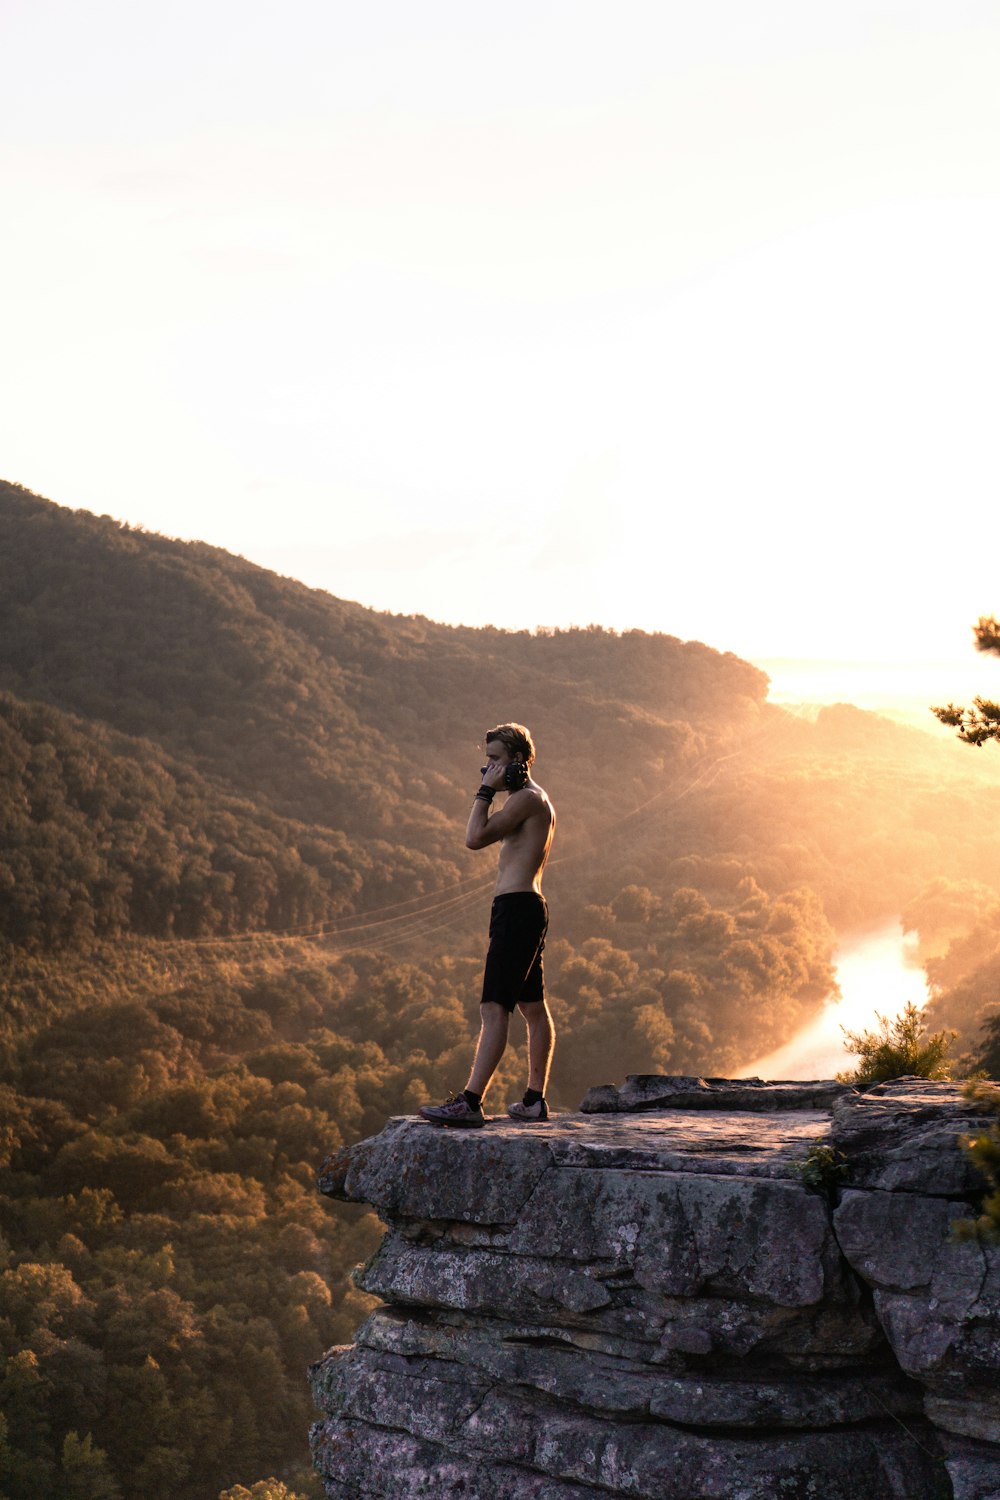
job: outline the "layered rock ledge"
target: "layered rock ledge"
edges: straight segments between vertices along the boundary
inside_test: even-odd
[[[622,1088],[593,1090],[581,1110],[532,1127],[498,1119],[482,1131],[443,1130],[406,1117],[325,1162],[320,1188],[331,1196],[374,1205],[388,1226],[381,1247],[357,1276],[358,1285],[384,1300],[350,1345],[330,1351],[310,1372],[321,1418],[312,1431],[314,1459],[331,1500],[595,1500],[613,1495],[663,1500],[1000,1500],[1000,1250],[951,1238],[953,1221],[973,1214],[982,1185],[958,1141],[983,1125],[957,1087],[906,1080],[861,1094],[840,1085],[635,1077]],[[799,1164],[818,1140],[843,1154],[845,1171],[826,1188],[806,1187]]]

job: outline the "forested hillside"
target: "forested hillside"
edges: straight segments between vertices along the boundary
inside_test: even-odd
[[[2,975],[0,1174],[0,1382],[8,1429],[0,1447],[0,1497],[212,1500],[222,1487],[281,1471],[304,1492],[305,1363],[352,1330],[362,1307],[346,1271],[371,1245],[375,1225],[316,1199],[314,1170],[325,1151],[465,1082],[495,855],[464,850],[463,833],[487,726],[507,717],[527,721],[539,741],[537,775],[559,807],[559,835],[545,885],[553,915],[547,967],[559,1034],[553,1102],[574,1108],[586,1087],[636,1070],[723,1073],[789,1036],[829,993],[834,937],[908,910],[931,955],[965,940],[972,962],[989,961],[1000,893],[1000,852],[991,831],[1000,805],[1000,771],[992,760],[842,706],[809,718],[768,706],[764,675],[734,656],[664,636],[585,629],[541,634],[462,629],[367,611],[208,547],[141,533],[6,486],[0,486],[0,960]],[[523,1057],[509,1053],[487,1107],[500,1107],[522,1084]]]
[[[764,675],[739,659],[664,636],[574,630],[546,635],[449,628],[421,618],[384,616],[275,575],[216,549],[133,531],[110,520],[63,510],[10,485],[0,487],[0,688],[158,743],[226,787],[284,815],[353,832],[393,831],[451,852],[451,820],[476,761],[477,742],[500,705],[515,699],[542,739],[566,744],[584,726],[581,746],[602,786],[624,775],[632,782],[703,743],[705,733],[742,719],[767,694]],[[685,730],[693,723],[702,731],[689,741]]]

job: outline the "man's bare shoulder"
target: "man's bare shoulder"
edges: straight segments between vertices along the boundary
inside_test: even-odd
[[[525,808],[525,816],[543,816],[554,821],[555,817],[555,810],[551,801],[544,789],[536,784],[532,784],[523,788],[516,793],[512,794],[510,801],[521,798],[526,799],[521,805]]]

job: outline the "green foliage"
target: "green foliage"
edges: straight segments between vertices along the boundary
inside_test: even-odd
[[[252,1034],[253,1058],[219,1051],[220,1035],[245,1036],[225,1018],[260,995],[266,976],[251,965],[235,987],[207,983],[211,962],[195,963],[180,986],[161,968],[158,982],[115,949],[105,949],[101,967],[105,993],[119,996],[112,1005],[66,1012],[25,1039],[6,1075],[6,1161],[0,1169],[0,1213],[10,1246],[0,1258],[0,1398],[9,1423],[0,1490],[10,1500],[49,1495],[70,1500],[198,1500],[242,1472],[286,1470],[302,1452],[311,1412],[303,1370],[328,1344],[348,1339],[369,1304],[348,1282],[349,1267],[370,1254],[380,1234],[373,1215],[334,1211],[315,1194],[315,1170],[324,1149],[342,1144],[345,1123],[357,1134],[377,1128],[411,1081],[380,1054],[321,1030],[307,1043],[284,1041],[267,1016]],[[288,972],[286,1005],[274,1008],[287,1032],[337,993],[326,971]],[[110,1079],[129,1079],[129,1087],[80,1085],[103,1055]],[[39,961],[6,975],[15,995],[28,974],[39,975]],[[266,981],[280,991],[285,976],[280,970]]]
[[[155,943],[101,944],[84,956],[11,954],[1,971],[7,998],[8,1060],[0,1072],[4,1126],[0,1171],[0,1214],[10,1247],[0,1259],[0,1362],[10,1429],[11,1500],[58,1492],[66,1439],[91,1437],[94,1471],[120,1487],[123,1500],[198,1500],[247,1473],[285,1473],[301,1452],[311,1415],[303,1369],[329,1345],[349,1339],[370,1304],[349,1282],[349,1269],[372,1252],[381,1232],[375,1218],[317,1198],[314,1175],[324,1152],[380,1129],[389,1115],[408,1112],[461,1079],[474,1033],[484,931],[479,929],[475,956],[433,954],[416,962],[378,953],[324,954],[305,941],[228,953],[194,947],[160,961]],[[796,992],[823,993],[829,936],[817,904],[804,897],[774,899],[737,879],[707,898],[690,886],[659,908],[630,897],[614,937],[553,942],[549,975],[559,1012],[562,1060],[553,1100],[570,1108],[609,1067],[622,1073],[638,1054],[667,1067],[679,1056],[701,1069],[714,1050],[744,1048],[754,1006],[767,1004],[769,986],[797,1007]],[[500,1103],[523,1085],[524,1058],[509,1052],[496,1090]],[[629,920],[644,934],[634,948],[626,932]],[[704,1007],[714,984],[712,1029]]]
[[[952,1232],[957,1240],[975,1240],[985,1243],[1000,1243],[1000,1121],[977,1136],[963,1140],[963,1148],[983,1175],[989,1187],[977,1218],[957,1221]],[[968,1084],[965,1091],[966,1097],[985,1110],[1000,1115],[1000,1088],[982,1081]]]
[[[823,1138],[818,1138],[810,1147],[804,1158],[793,1163],[806,1186],[828,1192],[837,1185],[847,1173],[849,1164],[844,1153],[833,1147]]]
[[[958,731],[957,737],[964,742],[978,747],[990,740],[1000,739],[1000,703],[976,696],[971,709],[951,704],[941,707],[933,707],[931,711],[941,723]],[[1000,623],[992,615],[979,618],[974,630],[976,649],[1000,655]]]
[[[981,1018],[986,1005],[995,1004],[1000,987],[1000,906],[983,891],[972,891],[972,903],[965,893],[966,920],[955,923],[947,953],[938,953],[927,969],[936,994],[929,1007],[931,1015],[959,1023],[964,1043],[975,1050],[963,1060],[967,1069],[1000,1075],[1000,1020],[994,1017]],[[942,723],[956,729],[960,740],[976,746],[1000,738],[1000,703],[976,696],[971,710],[954,704],[930,709]],[[993,616],[982,616],[974,627],[975,646],[980,652],[1000,655],[1000,622]],[[988,1034],[984,1043],[975,1034],[981,1023]]]
[[[478,765],[476,742],[502,702],[517,700],[528,720],[553,742],[564,741],[585,722],[591,755],[607,788],[622,781],[610,760],[625,734],[648,754],[688,763],[699,748],[687,721],[716,726],[744,717],[767,694],[765,674],[736,658],[660,635],[570,629],[537,635],[444,627],[424,619],[387,617],[308,588],[213,548],[130,531],[109,519],[61,509],[17,486],[0,484],[0,686],[23,699],[152,743],[171,758],[168,774],[182,767],[269,812],[321,830],[340,829],[351,842],[384,836],[403,865],[414,846],[442,861],[454,857],[452,817],[465,805],[469,768]],[[95,789],[82,776],[81,794],[101,804],[100,765]],[[401,776],[400,746],[410,746]]]
[[[971,709],[951,704],[935,707],[931,710],[941,723],[958,731],[957,737],[964,742],[979,747],[988,741],[1000,738],[1000,704],[977,695],[973,700]]]
[[[976,1069],[980,1071],[988,1078],[996,1079],[1000,1077],[1000,1010],[987,1015],[982,1022],[981,1029],[984,1035],[979,1051],[974,1060]]]
[[[925,966],[933,995],[925,1011],[929,1024],[947,1024],[957,1028],[970,1071],[982,1068],[991,1074],[1000,1072],[1000,1055],[994,1043],[991,1018],[1000,992],[1000,905],[995,904],[970,912],[967,927],[954,935],[943,951],[940,942],[936,954],[932,947]]]
[[[842,705],[808,723],[765,705],[765,676],[738,658],[663,635],[573,629],[531,634],[444,627],[424,619],[384,616],[276,576],[216,549],[133,531],[107,518],[63,510],[15,485],[0,484],[0,892],[0,941],[44,947],[136,933],[187,939],[304,927],[424,896],[483,868],[454,835],[464,819],[478,736],[504,703],[515,703],[542,745],[541,775],[561,811],[559,859],[574,839],[602,852],[588,876],[607,889],[580,892],[579,907],[605,905],[626,926],[655,921],[657,905],[677,885],[702,885],[671,870],[673,861],[732,859],[771,896],[798,886],[814,890],[838,926],[895,912],[921,877],[996,878],[997,862],[981,817],[971,816],[975,774],[949,766],[946,747]],[[580,746],[589,774],[577,776],[568,746]],[[577,879],[551,870],[577,903]],[[703,774],[722,755],[721,780]]]
[[[6,832],[0,856],[0,940],[27,946],[82,945],[98,938],[133,932],[189,938],[265,928],[310,925],[351,910],[360,891],[377,901],[392,887],[397,898],[456,876],[455,865],[439,861],[433,868],[428,855],[373,839],[362,848],[341,831],[305,827],[223,790],[146,740],[129,739],[100,725],[84,725],[62,712],[0,693],[0,811]]]
[[[942,1080],[950,1076],[951,1066],[948,1054],[956,1032],[944,1031],[929,1035],[921,1010],[910,1001],[896,1017],[890,1019],[877,1012],[878,1030],[856,1033],[844,1030],[846,1049],[862,1059],[855,1070],[837,1075],[840,1081],[856,1084],[874,1083],[905,1076]]]
[[[590,1085],[634,1070],[730,1073],[810,1020],[831,990],[833,929],[895,914],[925,882],[951,882],[926,903],[926,920],[964,940],[961,882],[976,882],[976,912],[986,930],[1000,866],[989,814],[1000,790],[983,765],[952,767],[950,748],[842,706],[808,721],[765,704],[765,676],[737,658],[666,636],[579,629],[538,633],[456,629],[361,609],[207,547],[139,533],[0,484],[0,1217],[6,1238],[0,1245],[0,1493],[8,1500],[89,1493],[126,1500],[192,1500],[318,1492],[298,1470],[311,1414],[302,1369],[329,1344],[348,1339],[370,1305],[348,1278],[380,1237],[375,1216],[318,1200],[314,1175],[323,1155],[462,1083],[474,1034],[492,867],[461,845],[482,730],[512,712],[532,725],[541,747],[539,774],[560,809],[559,845],[545,882],[554,918],[546,962],[560,1039],[552,1102],[572,1109]],[[523,1087],[524,1056],[509,1050],[495,1086],[499,1107]],[[806,1169],[827,1185],[840,1166],[814,1155]],[[247,1474],[285,1475],[243,1488]]]
[[[291,1489],[283,1482],[272,1477],[255,1483],[250,1488],[240,1485],[233,1486],[220,1493],[218,1500],[310,1500],[305,1494]]]
[[[67,1432],[63,1443],[61,1460],[62,1484],[58,1500],[120,1500],[121,1491],[109,1469],[106,1454],[94,1446],[89,1432],[82,1440],[76,1432]]]

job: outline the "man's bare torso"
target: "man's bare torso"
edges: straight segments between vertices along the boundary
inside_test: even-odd
[[[526,814],[518,826],[504,836],[501,842],[495,896],[521,891],[541,892],[543,873],[555,830],[555,811],[545,791],[530,780],[523,789],[511,794],[511,799],[526,799]]]

